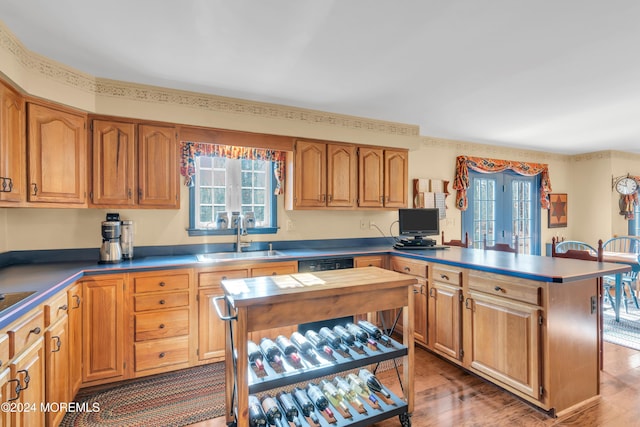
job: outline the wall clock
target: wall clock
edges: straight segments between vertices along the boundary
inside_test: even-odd
[[[629,195],[635,193],[638,188],[638,183],[633,178],[629,177],[623,177],[616,182],[615,187],[616,191],[622,195]]]

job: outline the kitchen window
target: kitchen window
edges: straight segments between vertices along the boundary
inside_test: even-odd
[[[270,234],[277,233],[276,194],[280,193],[283,174],[283,157],[280,153],[267,150],[193,143],[183,143],[183,160],[182,169],[190,188],[189,201],[190,207],[188,235],[221,235],[234,234],[236,230],[231,223],[233,213],[238,212],[244,216],[252,212],[255,219],[254,227],[246,229],[249,234]],[[226,212],[226,228],[219,227],[219,215]]]

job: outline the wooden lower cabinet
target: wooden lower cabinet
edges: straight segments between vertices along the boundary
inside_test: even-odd
[[[10,367],[9,391],[8,395],[13,402],[21,406],[27,406],[34,410],[12,412],[10,425],[16,427],[38,427],[45,426],[45,413],[40,410],[37,406],[41,402],[45,402],[45,366],[44,347],[42,338],[39,338],[27,349],[13,360]],[[20,385],[20,391],[16,396],[16,387]]]
[[[125,375],[124,355],[126,334],[125,321],[125,277],[117,274],[116,276],[95,276],[82,281],[83,303],[83,384],[99,381],[103,382],[123,379]]]
[[[46,402],[51,405],[51,410],[46,412],[46,422],[47,426],[57,426],[61,421],[65,414],[63,410],[56,410],[60,403],[70,402],[74,396],[70,395],[69,354],[69,340],[68,317],[66,314],[53,325],[45,332],[45,363],[46,383],[45,392]]]
[[[461,348],[462,332],[462,310],[461,312],[462,289],[457,286],[453,286],[435,281],[437,282],[433,282],[429,290],[429,320],[428,324],[429,332],[429,346],[432,350],[454,359],[461,360],[462,358]]]

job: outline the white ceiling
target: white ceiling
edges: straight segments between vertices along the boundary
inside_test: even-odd
[[[0,0],[0,18],[28,49],[98,77],[419,125],[421,135],[571,154],[612,149],[640,153],[640,0],[215,0]]]

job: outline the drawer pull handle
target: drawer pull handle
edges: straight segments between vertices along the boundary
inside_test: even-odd
[[[273,271],[275,272],[271,272],[273,273],[270,275],[275,276],[277,275],[277,272]]]
[[[28,389],[30,378],[28,370],[20,370],[16,372],[19,373],[23,373],[25,374],[24,379],[24,387],[20,387],[20,391]]]
[[[73,295],[73,299],[74,297],[76,300],[76,304],[73,308],[73,309],[77,309],[79,308],[81,303],[81,299],[79,295]]]
[[[465,308],[468,309],[472,309],[471,304],[472,300],[471,298],[467,298],[465,301]]]
[[[163,281],[159,283],[160,288],[161,287],[163,287],[167,284]]]
[[[506,292],[503,288],[499,286],[495,286],[494,290],[497,292],[504,292],[502,293]]]
[[[35,183],[30,184],[33,186],[33,195],[36,196],[37,196],[38,190],[37,184]]]
[[[164,305],[165,304],[165,300],[163,299],[159,301],[160,306],[161,305]]]
[[[442,274],[440,275],[441,279],[449,281],[447,280],[451,280],[450,279],[446,274]]]
[[[61,348],[61,340],[59,336],[58,336],[51,337],[56,340],[55,349],[51,351],[52,353],[59,352]]]
[[[429,289],[429,296],[433,298],[435,298],[435,287],[434,289],[433,287]]]
[[[413,291],[414,294],[419,294],[420,292],[419,290],[414,288]]]
[[[20,380],[18,379],[11,379],[7,381],[9,382],[8,383],[12,382],[16,382],[17,384],[14,390],[15,390],[16,396],[13,398],[8,399],[7,402],[9,402],[17,400],[19,398],[21,390],[20,384]]]
[[[29,335],[30,334],[32,333],[37,335],[41,333],[41,329],[40,327],[36,327],[29,331]]]
[[[164,329],[165,328],[165,324],[160,324],[159,327],[160,329]]]
[[[159,358],[163,358],[165,357],[165,353],[163,352],[162,351],[159,355]]]
[[[222,276],[221,280],[227,280],[227,276],[225,275],[226,276]]]
[[[404,269],[404,271],[411,271],[410,267],[406,266],[402,269]]]
[[[57,309],[60,310],[67,311],[68,309],[68,308],[67,304],[64,304]]]

